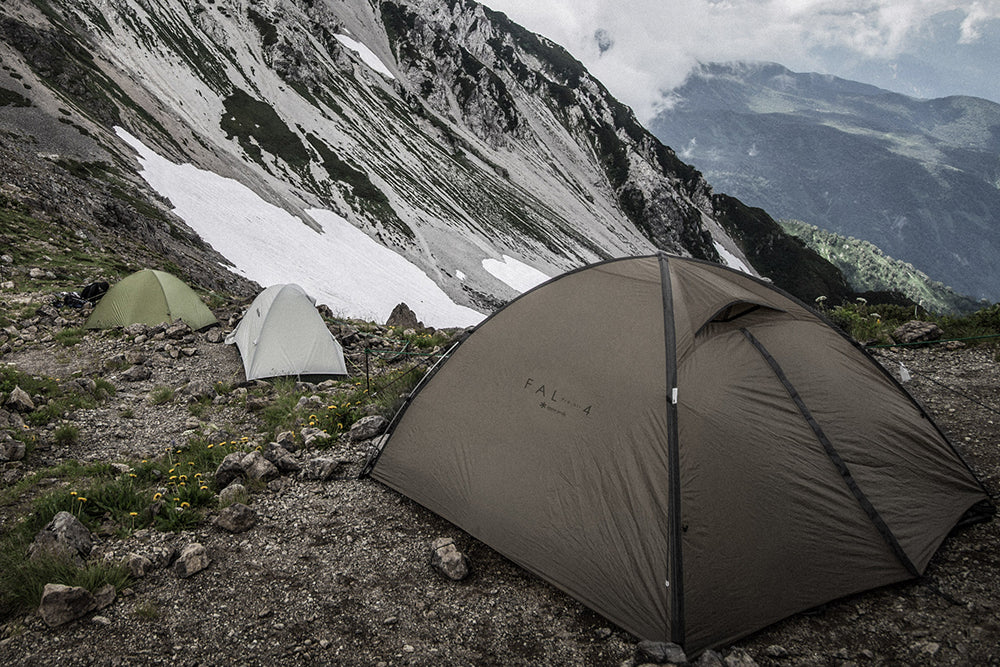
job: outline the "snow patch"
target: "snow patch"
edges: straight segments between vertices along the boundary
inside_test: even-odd
[[[364,63],[376,71],[391,79],[395,79],[395,77],[380,58],[364,44],[351,38],[351,37],[341,34],[336,34],[336,38],[346,47],[357,53]]]
[[[717,251],[723,261],[727,266],[741,271],[750,275],[755,275],[752,269],[751,269],[741,260],[737,256],[730,252],[721,244],[716,240],[714,244]]]
[[[170,199],[176,213],[210,245],[235,265],[237,272],[265,287],[281,283],[297,283],[319,303],[327,304],[335,314],[384,322],[397,304],[404,301],[424,323],[434,327],[473,326],[486,316],[454,302],[421,269],[365,234],[340,216],[328,210],[314,209],[306,211],[323,229],[319,234],[299,218],[267,202],[241,183],[186,164],[176,164],[162,157],[121,128],[115,128],[118,135],[138,152],[142,176],[158,193]]]
[[[489,258],[482,260],[483,268],[492,275],[514,289],[523,293],[548,280],[550,277],[544,273],[510,256],[503,255],[502,260],[498,260]]]
[[[466,274],[460,270],[456,270],[456,276],[459,280],[464,282],[466,279]]]

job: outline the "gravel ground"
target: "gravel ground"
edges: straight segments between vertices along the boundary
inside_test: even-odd
[[[167,568],[157,568],[119,593],[112,606],[61,627],[48,628],[36,614],[9,620],[1,629],[0,662],[13,665],[130,665],[134,664],[241,665],[351,664],[376,665],[619,665],[631,661],[638,640],[436,516],[370,479],[357,479],[368,445],[343,438],[323,454],[343,461],[338,477],[324,482],[285,475],[252,495],[249,504],[258,514],[258,525],[245,533],[229,534],[207,522],[179,534],[139,531],[126,538],[100,537],[95,554],[115,561],[130,552],[153,554],[197,542],[208,550],[211,566],[185,580]],[[935,555],[924,578],[840,600],[783,621],[718,652],[729,664],[800,665],[1000,665],[1000,537],[996,520],[958,530]],[[126,461],[151,456],[188,430],[190,415],[181,400],[154,406],[147,397],[154,386],[178,387],[195,378],[237,381],[243,376],[238,351],[194,335],[195,356],[172,360],[157,351],[157,340],[137,346],[130,338],[92,333],[69,352],[53,343],[31,343],[0,358],[26,372],[64,378],[74,370],[111,380],[118,390],[111,403],[73,415],[80,429],[79,442],[65,449],[44,443],[20,465],[2,464],[23,474],[71,458],[86,461]],[[879,351],[879,357],[892,370],[902,361],[914,376],[907,385],[953,439],[992,493],[1000,473],[996,352],[986,348],[951,350],[935,348]],[[439,537],[452,537],[471,564],[471,576],[460,582],[448,581],[430,566],[430,542]],[[231,405],[214,406],[199,428],[216,426],[232,434],[257,432],[256,415]],[[153,376],[142,382],[127,382],[104,366],[105,359],[139,347]],[[0,526],[9,526],[26,505],[0,508]]]

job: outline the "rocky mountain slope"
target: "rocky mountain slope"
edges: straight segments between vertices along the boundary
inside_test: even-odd
[[[725,212],[707,182],[654,137],[565,51],[480,5],[465,0],[392,2],[285,0],[264,5],[239,1],[161,0],[112,3],[14,0],[0,7],[3,65],[0,75],[0,124],[11,144],[103,187],[123,178],[155,199],[160,196],[137,179],[135,153],[111,130],[119,126],[163,157],[238,182],[259,198],[319,232],[322,215],[336,215],[416,265],[457,303],[485,312],[518,293],[483,264],[510,256],[550,276],[592,260],[660,249],[717,261],[742,262],[769,276],[777,262],[798,268],[800,280],[780,280],[790,290],[808,282],[837,283],[837,272],[799,245],[790,244],[779,261],[765,253],[748,257],[737,239],[745,214]],[[212,234],[220,221],[189,212],[172,217],[161,202],[160,211],[170,229],[191,228],[227,258],[245,234]],[[268,254],[262,251],[256,261],[241,261],[233,270],[260,283]],[[240,213],[236,229],[253,230],[265,224],[257,215]],[[297,269],[332,283],[331,268],[312,265]]]
[[[933,279],[975,299],[1000,300],[1000,272],[994,259],[1000,250],[1000,169],[995,158],[1000,148],[1000,105],[983,99],[960,96],[929,100],[915,99],[859,83],[822,75],[794,73],[779,65],[764,63],[706,64],[670,95],[670,106],[648,124],[653,133],[701,171],[714,186],[778,218],[800,220],[838,234],[869,241],[894,258],[910,263]]]

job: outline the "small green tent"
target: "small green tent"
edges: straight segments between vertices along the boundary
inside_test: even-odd
[[[180,319],[196,330],[216,323],[217,319],[191,288],[178,278],[167,272],[145,269],[129,275],[110,288],[95,308],[84,327],[91,329],[98,329],[127,326],[136,323],[154,325]]]
[[[994,509],[985,490],[944,435],[898,382],[854,343],[802,303],[762,281],[718,265],[663,254],[608,261],[559,276],[512,301],[475,328],[423,381],[391,424],[391,434],[369,461],[369,474],[445,518],[641,638],[682,644],[689,655],[730,642],[789,615],[853,593],[920,575],[945,536],[964,518],[984,517]]]
[[[346,375],[347,371],[342,349],[323,321],[315,306],[315,302],[300,286],[293,284],[281,284],[268,287],[257,296],[234,331],[226,339],[227,344],[236,344],[242,356],[247,379],[287,376],[321,376]]]

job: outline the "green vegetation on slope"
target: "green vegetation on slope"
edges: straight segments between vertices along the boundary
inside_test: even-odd
[[[227,138],[236,137],[243,149],[257,162],[266,167],[261,154],[261,149],[281,158],[290,166],[297,170],[306,169],[310,160],[310,154],[298,136],[285,123],[269,104],[254,98],[244,91],[237,89],[229,97],[224,100],[225,112],[220,121],[220,126],[227,134]]]
[[[928,311],[945,314],[965,314],[973,312],[983,305],[969,297],[958,294],[949,287],[932,279],[908,263],[896,260],[884,254],[881,249],[869,242],[849,237],[845,237],[796,220],[782,220],[778,222],[784,230],[798,238],[841,271],[853,289],[859,292],[872,292],[895,291]]]

